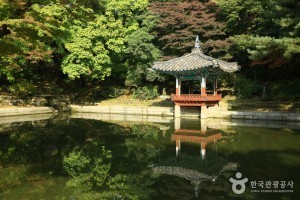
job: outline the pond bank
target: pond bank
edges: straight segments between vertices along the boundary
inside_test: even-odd
[[[49,107],[5,107],[1,108],[0,106],[0,117],[13,116],[24,115],[28,115],[43,114],[54,113],[54,109],[53,109]]]
[[[73,113],[90,113],[109,114],[132,115],[139,115],[162,116],[169,116],[174,117],[174,107],[152,107],[124,106],[116,106],[110,105],[100,106],[102,105],[94,106],[85,106],[71,105],[71,109]],[[300,121],[300,113],[288,112],[279,112],[281,111],[273,112],[265,112],[243,111],[230,111],[225,109],[221,106],[217,106],[213,107],[209,107],[206,112],[207,118],[229,118],[233,119],[254,120],[260,120],[283,121]],[[196,117],[196,118],[200,117],[200,109],[197,107],[188,109],[184,107],[181,111],[181,116],[184,117]]]
[[[166,107],[144,106],[124,106],[106,105],[88,106],[70,105],[71,113],[94,113],[105,114],[128,115],[149,116],[153,116],[174,117],[174,107]],[[221,106],[216,106],[214,107],[210,107],[206,110],[206,114],[207,118],[226,118],[231,119],[254,120],[283,121],[300,121],[300,112],[289,112],[273,111],[269,112],[249,111],[232,111],[225,108]],[[54,113],[55,109],[48,107],[0,107],[0,117],[10,116],[27,115]],[[191,108],[181,108],[181,116],[186,117],[199,118],[201,111],[198,107]]]

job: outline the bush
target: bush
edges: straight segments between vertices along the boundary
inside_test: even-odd
[[[234,92],[238,97],[243,98],[248,98],[261,95],[262,89],[262,88],[260,84],[255,80],[248,79],[244,77],[241,76],[236,78],[234,86]]]
[[[18,82],[8,87],[8,91],[15,95],[26,95],[33,94],[36,90],[36,89],[33,83],[29,81],[25,80],[21,80],[23,81],[18,81]]]
[[[148,100],[155,99],[158,95],[159,97],[158,88],[157,86],[152,87],[150,86],[143,86],[145,87],[138,88],[133,90],[132,94],[133,98],[141,100]]]
[[[126,94],[127,90],[125,89],[115,87],[111,86],[113,87],[104,87],[94,91],[93,98],[99,99],[116,98],[125,94]]]
[[[280,81],[272,83],[271,82],[270,90],[270,94],[274,97],[279,100],[292,100],[290,101],[300,100],[300,89],[299,84],[300,86],[300,80],[298,79],[295,80],[284,81]]]

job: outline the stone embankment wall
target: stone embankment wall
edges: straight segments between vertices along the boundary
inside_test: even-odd
[[[130,115],[161,116],[174,116],[174,107],[162,107],[124,106],[107,105],[99,106],[88,106],[70,105],[70,97],[61,95],[62,96],[45,95],[22,98],[11,96],[0,96],[0,104],[3,108],[0,109],[0,116],[26,115],[47,113],[54,112],[54,110],[63,111],[63,112],[70,111],[80,113],[93,113]],[[200,107],[181,107],[181,117],[194,117],[198,118],[202,114],[209,118],[227,118],[249,120],[261,120],[284,121],[300,121],[300,113],[296,111],[285,112],[283,111],[272,111],[264,112],[236,110],[231,110],[232,104],[228,104],[224,99],[217,106],[207,108],[204,112],[200,110]],[[26,106],[27,108],[14,107],[8,108],[4,108],[7,106]]]
[[[71,105],[72,112],[91,113],[106,113],[115,114],[134,115],[150,115],[169,116],[173,116],[174,112],[172,107],[140,107],[120,106],[85,106]]]
[[[292,112],[270,111],[266,112],[248,111],[234,111],[230,110],[225,106],[221,104],[219,105],[215,105],[214,107],[210,107],[205,111],[205,115],[209,118],[229,118],[234,119],[255,120],[263,120],[282,121],[300,121],[300,113],[296,112]]]
[[[54,110],[48,107],[30,107],[24,108],[16,107],[12,107],[10,108],[1,108],[0,111],[0,117],[10,116],[23,115],[43,114],[52,113],[54,112]]]
[[[220,104],[213,107],[209,107],[204,114],[209,118],[230,118],[234,119],[255,120],[261,120],[284,121],[300,121],[300,113],[280,112],[265,112],[243,111],[231,111],[224,105]],[[73,113],[93,113],[108,114],[131,115],[137,115],[144,116],[142,115],[157,116],[174,116],[174,108],[170,107],[141,107],[119,106],[85,106],[71,105],[71,109]],[[181,117],[194,117],[198,118],[201,114],[199,107],[192,107],[188,108],[182,107],[181,112]]]

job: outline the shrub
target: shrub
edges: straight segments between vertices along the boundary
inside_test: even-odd
[[[127,90],[125,89],[115,87],[111,86],[112,87],[104,87],[94,91],[93,97],[97,99],[103,99],[112,98],[116,98],[125,94],[126,94]]]
[[[292,100],[290,101],[300,100],[300,89],[299,84],[300,86],[300,80],[298,79],[294,80],[284,81],[273,82],[270,87],[270,92],[272,96],[280,100]]]
[[[238,97],[243,98],[249,98],[255,96],[257,96],[261,94],[262,88],[260,84],[255,80],[248,79],[244,77],[241,76],[236,78],[234,86],[234,92]]]
[[[149,100],[154,99],[159,95],[158,91],[158,87],[156,86],[152,87],[150,86],[143,86],[145,87],[138,88],[133,90],[132,94],[133,98],[141,100]]]
[[[8,89],[8,91],[15,95],[27,95],[32,94],[34,93],[36,89],[33,83],[27,80],[21,80],[23,81],[18,81],[18,82],[14,84],[9,86]]]

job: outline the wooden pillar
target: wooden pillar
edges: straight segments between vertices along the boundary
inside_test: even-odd
[[[204,77],[202,77],[201,86],[201,96],[207,96],[206,89],[206,78]]]
[[[215,79],[214,84],[214,95],[217,95],[217,79]]]
[[[179,96],[181,93],[181,81],[177,76],[176,78],[176,96]]]
[[[193,94],[193,81],[191,79],[189,82],[189,94]]]

